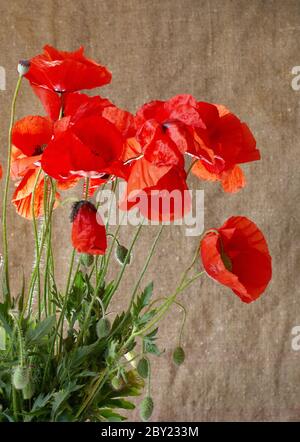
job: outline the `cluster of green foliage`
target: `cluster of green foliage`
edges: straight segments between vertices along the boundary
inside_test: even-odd
[[[52,288],[51,301],[55,305],[54,314],[40,319],[33,319],[32,315],[25,317],[22,312],[22,294],[11,306],[4,302],[0,304],[0,421],[120,421],[126,418],[119,412],[120,409],[131,410],[136,406],[128,398],[141,395],[149,370],[145,371],[145,362],[138,363],[139,370],[134,369],[135,361],[127,361],[130,357],[146,360],[148,365],[147,353],[157,355],[161,353],[156,344],[157,328],[151,327],[151,320],[155,317],[157,310],[151,306],[150,301],[153,291],[153,283],[149,284],[136,298],[128,310],[117,316],[111,322],[106,312],[115,283],[97,285],[93,284],[87,272],[79,267],[66,297],[59,293],[54,284]],[[137,339],[141,339],[141,351],[136,352]],[[140,369],[144,363],[144,370]]]

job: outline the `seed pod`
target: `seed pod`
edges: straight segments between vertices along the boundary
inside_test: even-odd
[[[30,61],[28,60],[20,60],[17,67],[17,70],[20,76],[23,76],[27,74],[30,68]]]
[[[111,328],[110,321],[106,318],[102,318],[97,322],[96,327],[96,332],[99,339],[101,339],[107,336],[108,336],[109,333]]]
[[[29,382],[26,386],[26,387],[22,389],[22,393],[23,397],[24,400],[28,400],[32,398],[34,394],[34,387],[32,383],[33,382]]]
[[[111,381],[111,384],[114,390],[118,391],[122,389],[124,385],[124,383],[123,379],[119,376],[115,376]]]
[[[154,404],[152,399],[150,396],[146,396],[143,400],[140,405],[140,416],[143,421],[148,421],[151,416],[153,412],[154,406]]]
[[[122,265],[124,264],[129,251],[128,250],[125,246],[118,244],[116,248],[115,256],[120,265]],[[129,255],[127,260],[127,264],[130,264],[131,259],[131,255]]]
[[[81,253],[80,259],[81,265],[82,263],[85,267],[89,267],[93,264],[94,260],[94,256],[90,254],[87,254],[83,253],[82,255]]]
[[[184,362],[185,358],[185,354],[183,348],[179,346],[177,347],[176,347],[173,353],[173,360],[175,364],[179,366],[180,365]]]
[[[145,379],[148,377],[149,371],[149,363],[147,359],[145,358],[141,358],[137,366],[137,370],[140,376]]]
[[[25,388],[29,382],[29,369],[30,368],[26,367],[17,366],[14,371],[12,381],[14,386],[17,390],[21,390]]]

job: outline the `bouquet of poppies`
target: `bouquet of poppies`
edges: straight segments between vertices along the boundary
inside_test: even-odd
[[[84,56],[83,47],[74,52],[61,51],[46,45],[43,53],[18,64],[18,79],[12,101],[2,212],[2,293],[0,307],[0,421],[118,421],[135,406],[129,399],[133,396],[143,395],[139,405],[141,418],[148,421],[155,405],[151,394],[151,359],[161,354],[156,342],[159,323],[174,304],[182,310],[182,322],[172,359],[178,366],[184,362],[185,354],[181,344],[181,336],[185,321],[186,310],[179,296],[205,273],[230,289],[245,303],[253,302],[264,292],[271,278],[271,259],[265,237],[253,222],[242,216],[232,216],[221,227],[208,229],[196,242],[194,258],[179,279],[176,288],[162,298],[155,298],[152,283],[143,286],[143,280],[165,224],[181,219],[191,210],[192,202],[187,184],[187,175],[192,173],[202,180],[219,181],[225,192],[237,192],[245,186],[245,179],[240,164],[261,159],[255,139],[249,128],[224,106],[198,101],[191,95],[178,95],[166,101],[154,101],[144,104],[134,115],[101,96],[81,93],[110,83],[111,75],[107,68]],[[31,221],[34,235],[34,261],[31,273],[20,278],[20,290],[13,293],[11,279],[18,280],[10,269],[7,215],[10,180],[16,182],[12,202],[18,214]],[[134,283],[125,311],[112,311],[111,304],[129,265],[134,261],[134,251],[145,221],[156,222],[158,232],[148,250],[146,260]],[[64,287],[60,288],[55,277],[52,224],[55,212],[66,208],[70,210],[70,264]],[[127,245],[120,242],[120,230],[125,228],[120,220],[114,227],[104,220],[100,195],[107,188],[114,197],[120,184],[126,186],[117,206],[125,214],[134,211],[141,216]],[[45,115],[28,115],[15,122],[15,111],[18,93],[25,78],[44,107]],[[113,281],[107,281],[113,258],[119,263]],[[63,197],[72,188],[77,197]]]

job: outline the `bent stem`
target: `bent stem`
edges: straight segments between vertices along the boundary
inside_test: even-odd
[[[2,219],[3,250],[4,264],[3,281],[3,285],[4,301],[11,305],[11,299],[9,279],[8,254],[7,224],[7,207],[8,193],[10,177],[11,163],[12,141],[12,131],[14,123],[16,103],[17,98],[21,84],[23,76],[19,75],[12,101],[11,110],[9,131],[8,134],[8,142],[7,163],[5,183],[3,200]]]

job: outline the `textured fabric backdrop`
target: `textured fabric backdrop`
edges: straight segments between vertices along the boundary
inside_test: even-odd
[[[248,185],[241,193],[226,196],[217,184],[204,183],[190,177],[190,187],[205,190],[205,228],[221,225],[226,218],[234,214],[243,214],[255,220],[267,236],[273,258],[274,276],[268,290],[260,300],[250,305],[243,304],[231,291],[206,278],[181,297],[188,310],[188,320],[183,339],[187,361],[178,370],[170,359],[181,317],[175,307],[161,327],[160,343],[167,350],[161,357],[153,360],[153,393],[155,404],[153,420],[190,421],[211,420],[298,420],[300,416],[300,354],[291,349],[291,328],[300,324],[299,275],[299,140],[300,134],[299,93],[291,88],[291,67],[300,64],[300,0],[112,0],[15,0],[10,2],[0,0],[0,63],[6,70],[6,91],[0,91],[1,161],[4,162],[10,100],[16,79],[15,68],[19,58],[28,58],[39,52],[46,42],[68,51],[84,45],[89,56],[108,65],[113,74],[113,83],[101,91],[120,106],[134,112],[140,104],[153,99],[166,99],[178,93],[191,93],[199,99],[224,104],[249,124],[256,136],[263,160],[245,167]],[[184,265],[190,261],[197,244],[197,238],[188,238],[181,227],[170,227],[164,231],[161,246],[154,258],[145,282],[155,279],[156,296],[169,293]],[[22,269],[29,270],[33,252],[30,222],[19,218],[11,207],[9,220],[15,288],[19,286]],[[56,225],[54,234],[60,281],[64,280],[66,260],[70,253],[68,214],[62,208],[55,212]],[[155,228],[147,228],[134,255],[134,262],[116,300],[116,309],[126,305],[135,274],[141,267],[151,240],[156,232]],[[17,117],[43,110],[26,83],[17,106]],[[128,241],[132,230],[124,228],[122,233],[124,242]]]

